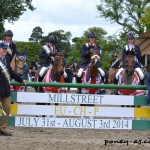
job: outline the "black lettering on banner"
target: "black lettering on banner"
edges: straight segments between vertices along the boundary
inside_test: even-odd
[[[74,96],[76,95],[71,95],[71,103],[74,103],[75,101],[75,97]]]
[[[68,127],[68,124],[67,119],[65,119],[63,125],[63,127]]]
[[[126,127],[129,128],[129,125],[128,120],[125,124]]]
[[[42,120],[42,126],[45,126],[45,119],[47,119],[43,117]]]
[[[56,94],[53,95],[53,98],[51,94],[49,94],[49,102],[56,102]]]
[[[55,125],[56,121],[54,120],[52,121],[50,121],[50,123],[49,127],[55,127]]]
[[[86,95],[82,95],[81,99],[82,97],[82,103],[87,103],[86,100]]]
[[[37,117],[33,118],[34,122],[35,122],[35,126],[37,126],[39,118],[35,118]]]
[[[100,120],[100,124],[99,128],[103,128],[103,120]]]
[[[91,123],[91,119],[88,119],[87,123],[87,127],[90,128],[91,128],[92,124]]]

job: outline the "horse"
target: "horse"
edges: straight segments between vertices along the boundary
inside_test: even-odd
[[[126,55],[125,60],[125,70],[124,70],[119,74],[118,79],[118,85],[137,85],[137,86],[141,85],[139,75],[137,71],[135,71],[135,62],[134,55]],[[144,95],[144,91],[142,90],[134,90],[122,89],[118,89],[118,94],[121,95]]]
[[[13,71],[15,71],[20,77],[23,73],[23,67],[26,62],[26,55],[24,52],[22,53],[15,54],[10,64],[11,67]]]
[[[83,73],[82,78],[82,83],[85,84],[103,84],[103,80],[99,70],[98,70],[100,62],[100,52],[98,48],[94,48],[90,50],[91,54],[90,63],[88,67],[87,67]],[[81,91],[82,94],[105,94],[105,90],[104,89],[94,88],[82,88]]]
[[[115,76],[118,71],[120,67],[119,63],[120,64],[121,57],[118,57],[116,58],[112,61],[112,64],[109,70],[109,71],[106,72],[106,76],[108,80],[107,83],[108,84],[116,84]],[[109,94],[113,94],[116,93],[116,90],[112,89],[113,90],[107,90],[108,95]]]
[[[25,50],[24,52],[19,52],[16,54],[14,56],[10,64],[10,66],[14,72],[18,74],[20,77],[23,73],[23,68],[26,63],[26,59],[27,59]],[[24,90],[24,87],[20,86],[11,86],[11,91],[17,91],[15,92],[22,91]]]
[[[65,70],[65,66],[64,62],[65,60],[63,52],[57,52],[55,57],[54,59],[53,66],[48,68],[46,71],[47,72],[43,74],[45,74],[43,79],[42,82],[59,82],[64,83],[64,77],[66,77],[65,71],[63,70]],[[63,88],[59,87],[42,87],[41,90],[41,92],[57,93],[64,92],[65,94],[66,90]],[[39,78],[39,74],[42,68],[40,69],[36,72],[34,81],[37,81],[35,82],[39,81],[38,78]],[[37,89],[36,90],[37,92]]]

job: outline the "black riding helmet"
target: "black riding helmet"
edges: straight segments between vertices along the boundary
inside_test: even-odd
[[[89,32],[87,37],[90,38],[96,38],[97,37],[95,32]]]
[[[135,39],[135,34],[132,32],[127,33],[127,37],[126,35],[127,40],[130,40]]]
[[[56,45],[58,41],[58,37],[55,35],[51,35],[49,38],[49,42],[55,45],[55,43]]]
[[[13,37],[13,32],[11,30],[7,30],[4,32],[4,36],[9,36]]]

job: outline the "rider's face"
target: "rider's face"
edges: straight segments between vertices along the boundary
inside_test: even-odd
[[[89,38],[89,42],[92,43],[96,42],[95,41],[95,38]]]
[[[12,40],[12,36],[8,35],[6,35],[6,41],[11,42]]]
[[[134,39],[128,39],[128,44],[133,44],[134,43]]]

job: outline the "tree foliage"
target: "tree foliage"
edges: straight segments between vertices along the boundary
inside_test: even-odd
[[[39,27],[35,27],[32,31],[32,33],[29,39],[29,41],[36,42],[40,42],[42,40],[42,36],[43,32],[41,27],[37,26]]]
[[[32,11],[35,9],[31,3],[32,3],[32,0],[0,0],[0,28],[1,28],[0,30],[3,30],[4,33],[4,23],[7,19],[8,22],[13,23],[13,22],[18,20],[23,13],[28,9]]]
[[[41,52],[42,46],[41,47],[40,43],[32,42],[17,42],[16,45],[18,51],[23,52],[25,48],[27,57],[27,59],[30,66],[32,62],[39,61],[39,53]]]
[[[32,3],[32,0],[1,0],[0,3],[0,9],[1,7],[0,16],[0,20],[1,22],[5,22],[5,20],[7,20],[12,23],[15,21],[17,21],[22,14],[28,9],[32,11],[35,9],[31,3]]]
[[[141,18],[141,23],[143,24],[147,27],[146,30],[147,28],[146,32],[150,32],[150,6],[146,8],[145,7],[144,14]]]
[[[106,20],[111,22],[112,23],[117,23],[122,26],[124,31],[133,31],[138,34],[143,33],[145,29],[145,25],[144,27],[140,22],[140,19],[144,13],[144,9],[149,5],[150,0],[101,0],[101,1],[100,5],[97,5],[97,8],[100,15],[100,17],[104,17]]]

